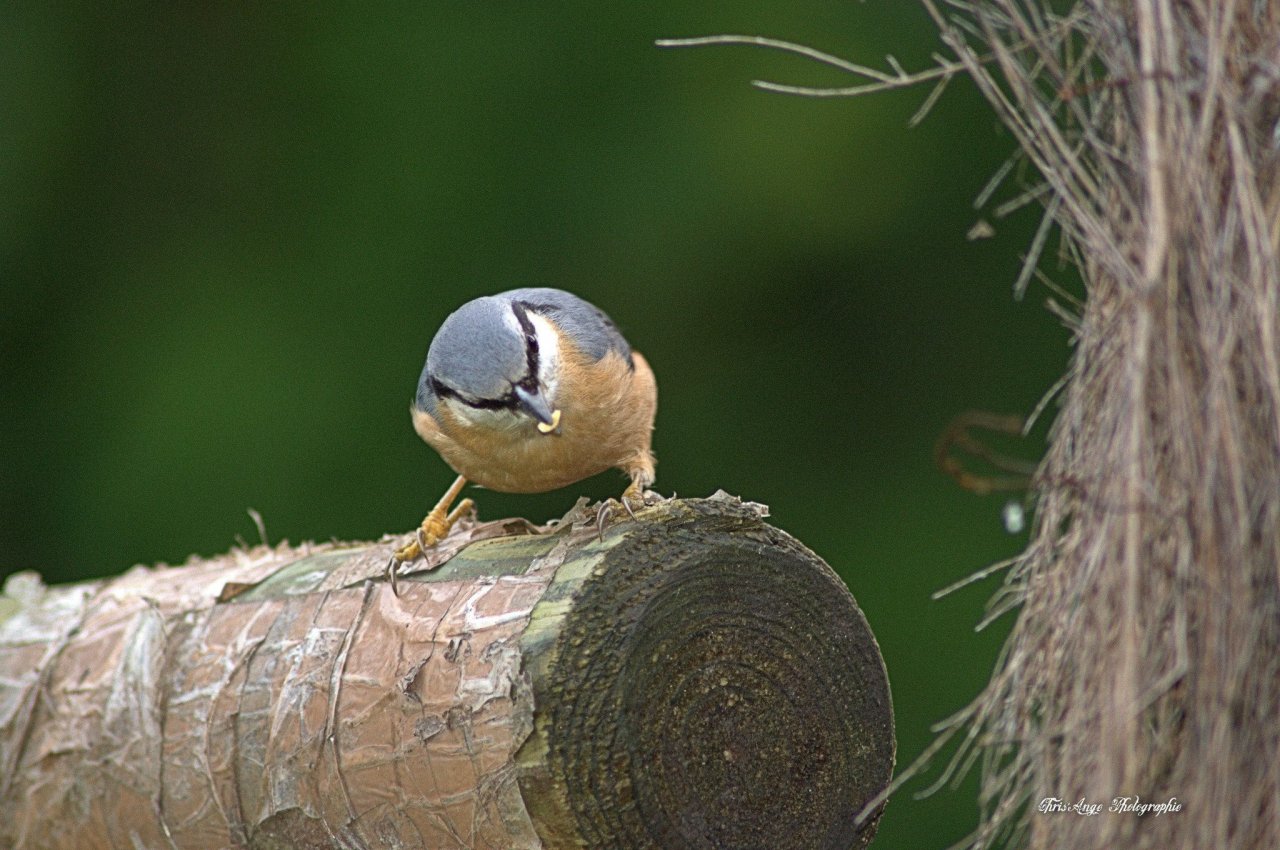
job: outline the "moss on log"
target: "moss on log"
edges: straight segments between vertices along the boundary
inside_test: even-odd
[[[379,574],[395,541],[246,551],[177,568],[136,569],[115,580],[47,589],[30,580],[10,579],[0,611],[0,846],[19,848],[203,847],[298,848],[357,846],[482,850],[533,848],[733,848],[843,850],[869,843],[879,812],[859,824],[855,817],[890,779],[895,744],[886,675],[874,638],[847,589],[818,557],[764,521],[762,508],[718,494],[710,499],[662,501],[598,534],[584,509],[542,530],[515,520],[462,527],[402,578],[397,598]]]

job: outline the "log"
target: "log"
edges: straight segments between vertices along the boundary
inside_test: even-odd
[[[115,579],[47,589],[30,573],[9,578],[0,605],[0,846],[12,848],[404,848],[498,850],[577,848],[863,848],[872,838],[880,809],[856,816],[890,782],[895,746],[887,676],[873,635],[846,587],[819,557],[763,520],[763,507],[718,494],[712,498],[662,501],[597,533],[593,511],[580,506],[560,521],[538,529],[521,520],[464,525],[403,574],[396,597],[381,572],[398,540],[250,549],[173,568],[136,568]]]

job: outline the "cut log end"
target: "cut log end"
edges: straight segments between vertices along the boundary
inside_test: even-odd
[[[533,690],[538,727],[516,760],[540,762],[523,773],[521,787],[535,822],[556,826],[539,830],[548,848],[579,846],[645,848],[754,848],[822,850],[863,847],[872,839],[879,812],[859,822],[862,807],[888,784],[894,757],[893,719],[886,676],[874,636],[845,586],[818,557],[747,510],[699,499],[660,506],[662,518],[619,531],[603,554],[584,551],[590,570],[560,569],[569,582],[584,572],[566,613],[553,589],[543,606],[558,621],[549,663],[534,666]]]

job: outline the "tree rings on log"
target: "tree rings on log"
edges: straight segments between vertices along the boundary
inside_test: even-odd
[[[824,562],[792,538],[762,522],[759,507],[722,498],[664,503],[644,513],[641,524],[623,523],[561,565],[522,639],[536,710],[535,732],[517,754],[524,798],[548,848],[577,847],[671,850],[843,850],[868,844],[879,812],[858,823],[860,810],[889,783],[894,755],[893,721],[886,675],[875,639],[848,590]]]

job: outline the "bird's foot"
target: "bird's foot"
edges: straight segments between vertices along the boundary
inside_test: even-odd
[[[402,564],[413,561],[424,555],[426,551],[445,538],[461,516],[474,510],[474,501],[468,497],[449,510],[465,483],[465,478],[459,476],[454,483],[433,509],[426,516],[415,533],[414,539],[394,552],[388,562],[386,572],[394,595],[398,596],[397,572]]]
[[[620,504],[632,520],[639,520],[635,512],[651,503],[651,497],[656,501],[660,501],[661,497],[647,490],[637,481],[633,481],[624,491],[618,499],[609,499],[601,503],[597,511],[596,520],[597,536],[602,539],[603,534],[614,514],[616,506]]]

